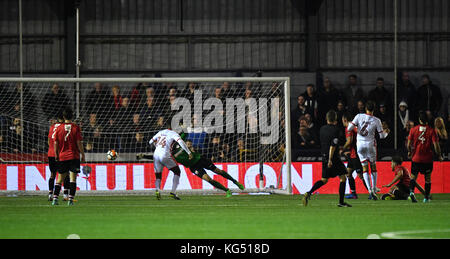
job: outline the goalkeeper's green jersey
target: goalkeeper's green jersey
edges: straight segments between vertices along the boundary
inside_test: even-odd
[[[179,163],[187,167],[192,167],[200,160],[201,156],[202,155],[196,152],[192,152],[193,156],[194,157],[190,160],[189,161],[189,156],[186,151],[185,151],[177,144],[176,144],[173,150],[172,154],[175,160]]]

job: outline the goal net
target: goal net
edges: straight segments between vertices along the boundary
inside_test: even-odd
[[[87,164],[93,169],[90,175],[79,174],[78,186],[83,190],[153,190],[155,179],[152,160],[154,146],[149,145],[150,138],[168,125],[178,133],[185,132],[187,146],[201,154],[245,186],[247,193],[256,191],[290,193],[290,136],[289,105],[289,78],[248,77],[232,78],[142,78],[0,78],[0,159],[6,164],[43,165],[38,170],[44,179],[37,180],[36,189],[40,189],[43,181],[49,176],[47,153],[49,126],[56,121],[58,113],[66,107],[72,108],[76,117],[75,122],[81,125]],[[189,169],[179,164],[182,173],[178,191],[215,192],[214,187],[194,175]],[[237,190],[237,186],[230,181],[207,170],[209,176],[232,190]],[[171,189],[172,173],[165,168],[163,172],[162,189]],[[106,153],[114,149],[118,159],[108,161]],[[27,187],[30,180],[26,179]],[[147,158],[138,155],[145,154]]]

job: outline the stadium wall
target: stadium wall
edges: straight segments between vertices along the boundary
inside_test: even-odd
[[[88,178],[80,172],[77,182],[78,189],[84,191],[115,191],[150,190],[154,188],[153,163],[97,163],[88,165],[92,167],[92,172]],[[50,172],[47,164],[0,164],[0,191],[42,191],[48,189],[48,180]],[[309,190],[315,182],[321,178],[322,166],[321,162],[294,162],[292,166],[292,184],[293,194],[302,194]],[[216,165],[223,169],[250,189],[259,187],[259,165],[255,163],[224,163]],[[432,193],[450,193],[450,177],[447,173],[450,169],[450,162],[435,162],[432,177]],[[192,174],[189,170],[181,166],[181,174],[179,190],[189,190],[214,189],[211,185]],[[277,187],[278,179],[285,179],[285,177],[278,178],[284,171],[281,163],[266,163],[264,167],[264,188]],[[390,167],[390,162],[378,162],[378,187],[388,183],[395,177]],[[323,194],[338,194],[338,178],[333,178],[318,191]],[[163,173],[162,185],[164,190],[171,189],[172,181],[172,174],[165,169]],[[209,171],[212,177],[231,189],[236,187],[229,181]],[[361,181],[356,178],[356,185],[358,193],[367,193]],[[423,177],[419,177],[418,182],[423,186]],[[410,169],[410,162],[404,162],[405,166]],[[387,192],[387,188],[382,188],[383,193]],[[285,186],[285,181],[282,181],[281,185]],[[346,192],[349,192],[348,183]],[[353,177],[357,177],[355,172]]]

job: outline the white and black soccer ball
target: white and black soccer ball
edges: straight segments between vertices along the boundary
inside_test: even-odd
[[[107,159],[110,160],[115,160],[117,157],[117,152],[114,150],[109,150],[107,153]]]

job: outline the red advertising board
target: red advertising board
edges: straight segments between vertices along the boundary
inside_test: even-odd
[[[87,164],[93,168],[92,173],[88,178],[80,172],[77,182],[79,190],[145,190],[154,188],[154,172],[152,163],[95,163]],[[47,190],[50,172],[47,164],[0,164],[0,190]],[[293,194],[302,194],[309,190],[315,182],[321,178],[322,166],[321,162],[294,162],[291,168]],[[259,188],[259,163],[223,163],[215,165],[225,170],[232,176],[240,181],[247,188]],[[432,193],[450,193],[450,180],[448,174],[450,170],[450,162],[435,162],[432,177]],[[281,163],[266,163],[263,168],[264,174],[264,187],[285,187],[287,182],[285,168]],[[178,189],[213,189],[211,185],[191,173],[188,168],[180,167],[182,172]],[[388,183],[393,179],[394,175],[390,167],[390,162],[378,162],[378,187]],[[334,178],[319,190],[320,193],[329,194],[338,194],[338,179]],[[163,189],[170,189],[172,184],[172,174],[166,168],[163,173],[162,185]],[[236,188],[232,182],[209,171],[210,176],[219,181],[225,186],[232,188]],[[366,193],[361,181],[356,178],[356,186],[359,193]],[[420,176],[418,182],[423,185],[423,176]],[[410,168],[410,162],[404,162],[405,167]],[[388,191],[383,187],[382,192]]]

